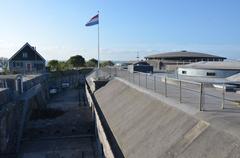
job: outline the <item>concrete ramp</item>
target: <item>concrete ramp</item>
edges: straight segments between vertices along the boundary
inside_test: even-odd
[[[114,79],[95,93],[97,101],[120,147],[125,157],[130,158],[172,158],[176,157],[183,158],[215,158],[240,157],[240,143],[239,138],[217,128],[215,128],[209,123],[197,117],[182,111],[172,106],[170,106],[159,100],[149,95],[135,89],[116,79]]]

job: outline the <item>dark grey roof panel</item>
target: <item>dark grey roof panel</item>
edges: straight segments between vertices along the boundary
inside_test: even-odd
[[[13,60],[17,61],[18,60],[33,60],[44,61],[44,62],[46,61],[32,46],[28,43],[26,43],[23,47],[14,54],[9,60],[9,61]],[[27,58],[23,58],[23,53],[25,53],[25,51],[28,55]]]
[[[180,51],[176,52],[171,52],[163,53],[152,55],[145,57],[146,58],[173,58],[180,57],[178,58],[184,57],[188,57],[203,58],[214,58],[227,59],[224,57],[222,57],[214,55],[202,53],[196,52]]]

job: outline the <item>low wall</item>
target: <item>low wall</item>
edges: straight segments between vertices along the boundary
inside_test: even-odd
[[[59,72],[53,72],[49,74],[48,79],[48,83],[50,88],[56,88],[58,92],[62,91],[64,88],[62,87],[62,83],[69,83],[69,86],[73,88],[73,87],[77,87],[77,85],[83,83],[84,85],[85,79],[85,74],[84,74],[79,71],[71,70],[73,71]]]
[[[126,84],[123,82],[115,79],[111,81],[104,87],[100,89],[94,94],[100,112],[103,116],[119,147],[122,152],[124,157],[131,158],[144,158],[148,157],[155,158],[172,158],[176,157],[183,158],[227,158],[240,157],[240,138],[238,133],[232,134],[234,130],[238,131],[238,125],[235,120],[236,125],[229,130],[225,128],[229,124],[223,117],[221,113],[217,113],[213,115],[200,112],[196,114],[187,113],[173,106],[166,104],[165,102]],[[213,126],[211,121],[207,121],[198,116],[205,114],[203,118],[208,118],[210,120],[219,116],[219,121],[213,121]],[[238,118],[235,113],[232,115],[228,114],[226,118]]]
[[[9,92],[10,94],[9,89],[1,89],[0,87],[0,106],[9,102],[10,100],[10,95]],[[1,106],[0,108],[1,110]]]

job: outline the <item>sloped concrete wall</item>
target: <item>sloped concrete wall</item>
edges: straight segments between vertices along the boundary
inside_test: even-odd
[[[172,106],[165,104],[164,101],[159,100],[149,95],[139,91],[118,80],[114,79],[107,84],[107,85],[96,92],[95,96],[99,106],[124,156],[128,158],[160,158],[158,157],[167,158],[172,158],[176,157],[183,158],[227,158],[240,157],[240,143],[239,138],[227,132],[223,129],[216,128],[206,121],[195,116],[182,111]]]

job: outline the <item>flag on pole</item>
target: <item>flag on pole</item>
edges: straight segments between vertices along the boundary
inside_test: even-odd
[[[91,19],[85,26],[91,26],[99,24],[99,14],[98,14],[92,18]]]

